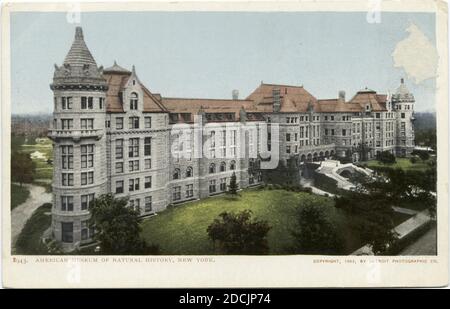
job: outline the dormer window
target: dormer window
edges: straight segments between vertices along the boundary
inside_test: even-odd
[[[138,96],[135,92],[131,93],[130,100],[130,110],[137,110],[138,108]]]

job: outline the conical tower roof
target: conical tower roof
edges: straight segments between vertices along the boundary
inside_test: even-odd
[[[96,63],[84,40],[83,32],[81,27],[76,27],[74,40],[68,53],[65,58],[63,65],[59,67],[55,63],[55,69],[53,81],[50,89],[81,89],[106,90],[107,86],[106,81],[103,76],[103,67],[98,68]]]
[[[71,66],[84,65],[90,65],[97,66],[97,65],[84,40],[83,32],[81,27],[76,27],[75,36],[74,40],[70,49],[64,60],[64,64],[70,64]]]
[[[401,79],[401,83],[399,87],[397,88],[396,92],[392,95],[392,99],[395,101],[414,101],[414,97],[413,95],[406,86],[402,77]]]

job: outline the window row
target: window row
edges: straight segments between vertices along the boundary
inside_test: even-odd
[[[86,185],[93,184],[94,182],[94,173],[95,172],[92,171],[88,172],[84,172],[80,173],[80,184],[82,185]],[[74,186],[74,173],[62,173],[61,176],[61,185],[64,186]]]
[[[74,196],[72,195],[65,195],[60,197],[60,210],[69,212],[74,211]],[[87,210],[91,209],[94,204],[95,194],[93,193],[91,194],[81,195],[80,198],[80,209],[83,210]]]
[[[89,96],[89,97],[84,96],[80,98],[80,109],[94,109],[94,97]],[[73,109],[73,97],[69,96],[62,96],[60,101],[62,110],[68,110]],[[101,111],[104,108],[105,104],[105,98],[101,97],[100,97],[98,98],[97,99],[98,107]],[[55,111],[57,108],[58,100],[55,96],[54,101],[55,99]]]
[[[85,145],[81,145],[80,148],[81,156],[80,154],[81,162],[81,168],[92,168],[94,165],[94,144],[87,144]],[[61,145],[60,148],[61,162],[61,166],[63,170],[69,169],[73,169],[73,145]]]
[[[128,157],[130,158],[134,158],[139,157],[140,142],[140,138],[132,138],[128,139]],[[123,159],[124,157],[124,140],[122,139],[116,139],[115,142],[115,158],[118,159]],[[145,137],[144,140],[144,156],[151,156],[151,152],[152,138],[150,137]]]
[[[129,207],[133,209],[140,214],[141,214],[141,199],[139,198],[134,198],[129,200]],[[144,197],[144,212],[147,213],[152,211],[152,196],[148,196]]]
[[[140,127],[140,117],[134,116],[128,118],[128,128],[131,129],[139,129]],[[115,120],[115,126],[116,130],[120,130],[124,129],[124,118],[122,117],[116,117]],[[144,117],[144,128],[149,130],[152,126],[152,121],[151,117]]]
[[[211,163],[209,166],[209,174],[217,173],[216,172],[216,165],[215,163]],[[219,172],[225,172],[226,170],[226,162],[221,162],[219,166]],[[235,170],[236,168],[236,163],[233,159],[233,161],[231,161],[229,166],[229,170]]]
[[[61,233],[62,241],[62,242],[67,243],[72,243],[73,241],[73,222],[61,222],[61,227],[62,235]],[[94,226],[90,224],[90,220],[83,220],[85,221],[81,221],[81,240],[87,240],[91,238],[95,235],[95,228]]]
[[[139,191],[140,189],[140,178],[136,178],[132,179],[128,179],[128,192],[132,192]],[[115,192],[116,194],[120,194],[124,193],[124,187],[125,183],[124,180],[117,180],[115,184]],[[144,188],[149,190],[152,186],[152,176],[145,176],[144,179]]]

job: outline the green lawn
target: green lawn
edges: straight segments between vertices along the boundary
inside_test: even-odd
[[[47,159],[53,159],[53,152],[52,143],[50,139],[46,138],[42,140],[44,141],[34,144],[24,144],[20,145],[19,150],[21,152],[28,153],[32,153],[38,151],[45,155],[46,159],[33,159],[36,165],[35,179],[52,179],[53,175],[53,165],[47,163]]]
[[[429,161],[423,161],[419,159],[416,163],[411,163],[410,159],[408,158],[396,158],[396,163],[392,164],[384,164],[376,160],[371,160],[366,163],[369,168],[374,167],[382,167],[399,168],[404,170],[423,171],[427,170],[429,167],[427,163]]]
[[[29,197],[30,193],[28,189],[19,185],[13,184],[11,184],[11,209],[13,209],[24,202],[25,202],[28,197]]]
[[[45,230],[49,228],[51,224],[51,215],[47,214],[51,211],[52,204],[46,203],[34,211],[32,215],[25,225],[18,237],[16,244],[16,254],[27,254],[32,255],[43,254],[47,254],[47,250],[44,244],[40,240]]]
[[[306,193],[300,193],[281,190],[246,190],[241,192],[241,198],[234,200],[226,196],[219,196],[170,208],[149,219],[145,220],[142,224],[143,229],[142,234],[148,242],[160,245],[162,254],[215,254],[212,242],[209,240],[206,230],[208,226],[221,212],[228,211],[236,212],[248,209],[252,210],[254,218],[267,220],[272,227],[268,235],[270,254],[286,254],[288,247],[292,246],[291,231],[296,228],[295,214],[297,205],[301,205],[302,201],[313,201],[325,208],[329,217],[337,226],[346,241],[346,251],[350,253],[362,245],[351,224],[354,218],[347,217],[341,210],[335,208],[333,199]]]

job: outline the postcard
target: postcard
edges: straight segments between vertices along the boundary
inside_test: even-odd
[[[2,265],[4,286],[13,288],[174,287],[435,287],[448,285],[448,5],[441,1],[372,1],[200,2],[114,2],[4,3],[1,12],[2,116]]]

